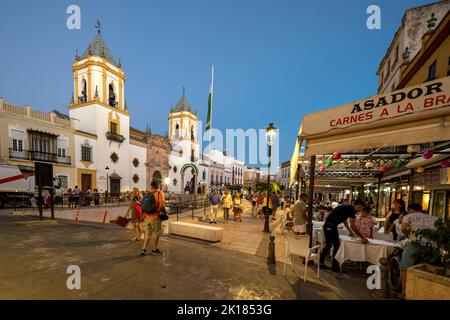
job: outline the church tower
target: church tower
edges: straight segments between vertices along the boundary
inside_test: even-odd
[[[129,137],[130,117],[124,97],[124,83],[126,79],[120,62],[114,58],[102,36],[98,25],[98,32],[81,56],[76,53],[72,68],[74,84],[74,88],[69,110],[70,117],[76,119],[78,133],[75,148],[79,148],[77,155],[76,164],[78,168],[78,183],[83,188],[89,185],[91,190],[95,187],[111,193],[128,190],[132,184],[129,175]]]
[[[172,146],[172,152],[169,158],[169,164],[172,169],[169,176],[174,183],[169,187],[169,191],[180,192],[188,191],[196,194],[198,185],[200,181],[199,174],[199,155],[200,149],[198,135],[198,119],[196,114],[193,110],[185,94],[185,90],[183,87],[183,92],[176,105],[171,108],[169,115],[169,140]]]

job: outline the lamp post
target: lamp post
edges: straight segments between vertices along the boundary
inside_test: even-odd
[[[276,129],[273,125],[273,123],[269,123],[269,127],[266,128],[266,139],[268,147],[268,171],[267,184],[266,203],[264,215],[265,215],[264,232],[270,233],[269,222],[269,216],[271,215],[272,211],[269,207],[270,185],[270,179],[271,157],[271,150],[274,138],[275,138],[276,133]]]
[[[110,170],[108,166],[106,166],[105,169],[107,171],[106,182],[106,186],[105,203],[109,202],[108,201],[109,189],[109,170]]]

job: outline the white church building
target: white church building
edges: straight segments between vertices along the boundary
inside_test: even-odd
[[[142,190],[146,188],[146,147],[143,141],[130,140],[130,115],[125,100],[124,85],[126,78],[120,62],[113,57],[102,37],[99,30],[96,36],[81,56],[77,53],[72,68],[74,80],[74,91],[69,108],[69,117],[75,120],[76,128],[74,140],[75,148],[75,162],[77,185],[83,191],[97,189],[101,192],[119,193],[130,190],[135,186]]]

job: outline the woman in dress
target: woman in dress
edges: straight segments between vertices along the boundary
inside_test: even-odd
[[[242,201],[241,194],[238,192],[234,198],[233,201],[233,205],[234,221],[239,220],[241,223],[242,221],[241,217],[242,209],[241,210]]]
[[[126,218],[131,211],[131,221],[133,225],[133,229],[136,237],[133,237],[132,241],[137,241],[143,239],[143,232],[141,228],[142,218],[142,196],[138,188],[134,187],[130,200],[129,207],[126,216]]]

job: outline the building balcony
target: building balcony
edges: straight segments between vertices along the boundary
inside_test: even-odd
[[[118,134],[114,132],[109,131],[107,132],[106,133],[106,138],[111,141],[115,141],[121,143],[124,141],[125,141],[125,137],[122,135]]]
[[[30,150],[14,150],[13,148],[9,148],[9,155],[10,159],[16,159],[32,161],[39,161],[56,163],[70,165],[71,163],[71,156],[59,157],[58,158],[57,154],[38,151]]]

